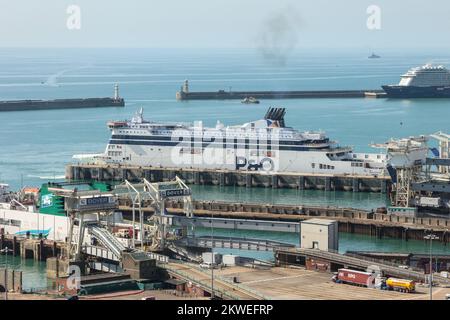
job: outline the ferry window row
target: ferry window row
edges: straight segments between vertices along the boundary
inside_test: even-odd
[[[328,165],[322,164],[318,164],[318,168],[322,170],[334,170],[335,168],[335,166]],[[314,169],[316,166],[316,164],[315,163],[311,163],[311,167]]]
[[[351,165],[353,167],[363,167],[363,164],[365,163],[361,162],[352,162]]]

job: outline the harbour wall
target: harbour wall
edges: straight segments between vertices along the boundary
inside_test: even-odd
[[[171,181],[177,176],[189,184],[231,186],[278,188],[290,188],[303,190],[310,189],[314,190],[337,191],[372,192],[388,193],[391,188],[391,179],[387,176],[334,175],[320,174],[285,173],[261,173],[254,171],[194,169],[146,167],[93,164],[68,164],[66,168],[66,180],[89,180],[121,182],[125,180],[132,182],[140,182],[144,178],[151,182]]]
[[[124,107],[125,103],[123,98],[87,98],[85,99],[68,99],[46,100],[26,100],[4,101],[0,101],[0,112],[7,111],[18,111],[35,110],[58,109],[92,108],[111,107]]]
[[[237,92],[220,90],[216,92],[192,92],[178,91],[176,94],[176,100],[218,100],[239,99],[243,99],[247,97],[253,97],[257,99],[288,99],[311,98],[361,98],[370,97],[377,98],[386,96],[383,90],[331,90],[309,91],[235,91]]]

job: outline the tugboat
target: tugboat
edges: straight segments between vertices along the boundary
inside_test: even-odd
[[[247,97],[241,101],[241,103],[248,104],[259,104],[260,102],[260,101],[253,97]]]
[[[368,58],[370,59],[374,59],[381,58],[380,56],[375,54],[376,53],[372,53]]]

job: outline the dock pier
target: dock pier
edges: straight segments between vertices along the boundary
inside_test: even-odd
[[[450,226],[450,219],[431,217],[411,217],[402,215],[388,214],[359,209],[349,208],[326,207],[299,205],[278,205],[258,203],[236,203],[220,201],[206,201],[194,200],[192,204],[194,216],[192,223],[209,228],[213,217],[215,226],[221,228],[242,229],[249,229],[253,230],[264,229],[265,224],[274,231],[284,231],[279,222],[291,223],[290,227],[295,230],[295,224],[304,220],[314,218],[332,219],[338,221],[339,231],[349,233],[365,235],[381,239],[385,237],[406,240],[417,240],[424,241],[424,236],[431,232],[439,237],[439,241],[444,244],[450,243],[450,236],[448,230]],[[172,220],[173,225],[184,225],[184,205],[182,201],[166,201],[166,207],[167,213],[173,216]],[[131,216],[132,208],[130,203],[123,199],[119,199],[119,210],[123,212],[125,217]],[[144,206],[143,211],[145,217],[150,216],[154,213],[153,209]],[[223,223],[223,219],[229,219]]]
[[[125,180],[132,182],[137,182],[145,178],[151,182],[172,181],[176,175],[188,184],[207,185],[234,186],[276,188],[287,188],[303,190],[350,191],[357,192],[373,192],[388,193],[391,187],[391,178],[387,176],[370,176],[337,174],[305,173],[288,172],[284,173],[262,173],[254,171],[222,170],[187,168],[168,168],[150,167],[94,164],[68,164],[66,168],[66,180],[93,180],[109,182],[121,182]]]
[[[24,237],[19,237],[14,235],[6,234],[0,234],[0,250],[1,250],[7,247],[10,251],[9,254],[13,256],[19,256],[24,259],[33,259],[37,261],[46,261],[50,257],[55,257],[59,255],[64,252],[66,246],[66,242],[60,242],[43,239],[36,239]]]

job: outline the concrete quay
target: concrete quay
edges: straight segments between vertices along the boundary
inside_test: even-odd
[[[12,256],[19,256],[24,259],[33,259],[39,261],[46,261],[50,257],[55,257],[63,253],[66,248],[66,243],[53,241],[44,239],[36,239],[24,237],[17,237],[19,236],[0,234],[0,250],[8,247],[8,250]]]
[[[374,192],[388,193],[391,188],[391,180],[389,176],[335,175],[315,173],[279,172],[275,173],[262,173],[254,171],[223,170],[185,168],[166,168],[133,166],[94,164],[68,164],[66,168],[65,178],[69,180],[93,180],[109,182],[121,182],[125,180],[132,182],[140,182],[144,178],[151,182],[171,181],[177,176],[189,184],[256,187],[275,188],[289,188],[302,190],[307,189],[333,191]]]
[[[253,220],[296,222],[312,218],[320,218],[337,220],[339,224],[339,231],[343,232],[367,235],[379,238],[386,237],[401,239],[407,241],[411,239],[422,240],[425,235],[432,232],[438,235],[441,242],[450,243],[449,229],[450,225],[450,219],[444,218],[413,217],[375,212],[351,208],[321,207],[299,205],[280,205],[249,203],[237,203],[213,201],[203,201],[193,200],[193,212],[196,217],[207,217],[235,219],[243,219],[247,225]],[[167,214],[184,216],[183,203],[179,201],[166,201]],[[126,216],[131,214],[131,205],[121,198],[119,208]],[[144,207],[143,212],[148,216],[153,214],[153,209]]]

